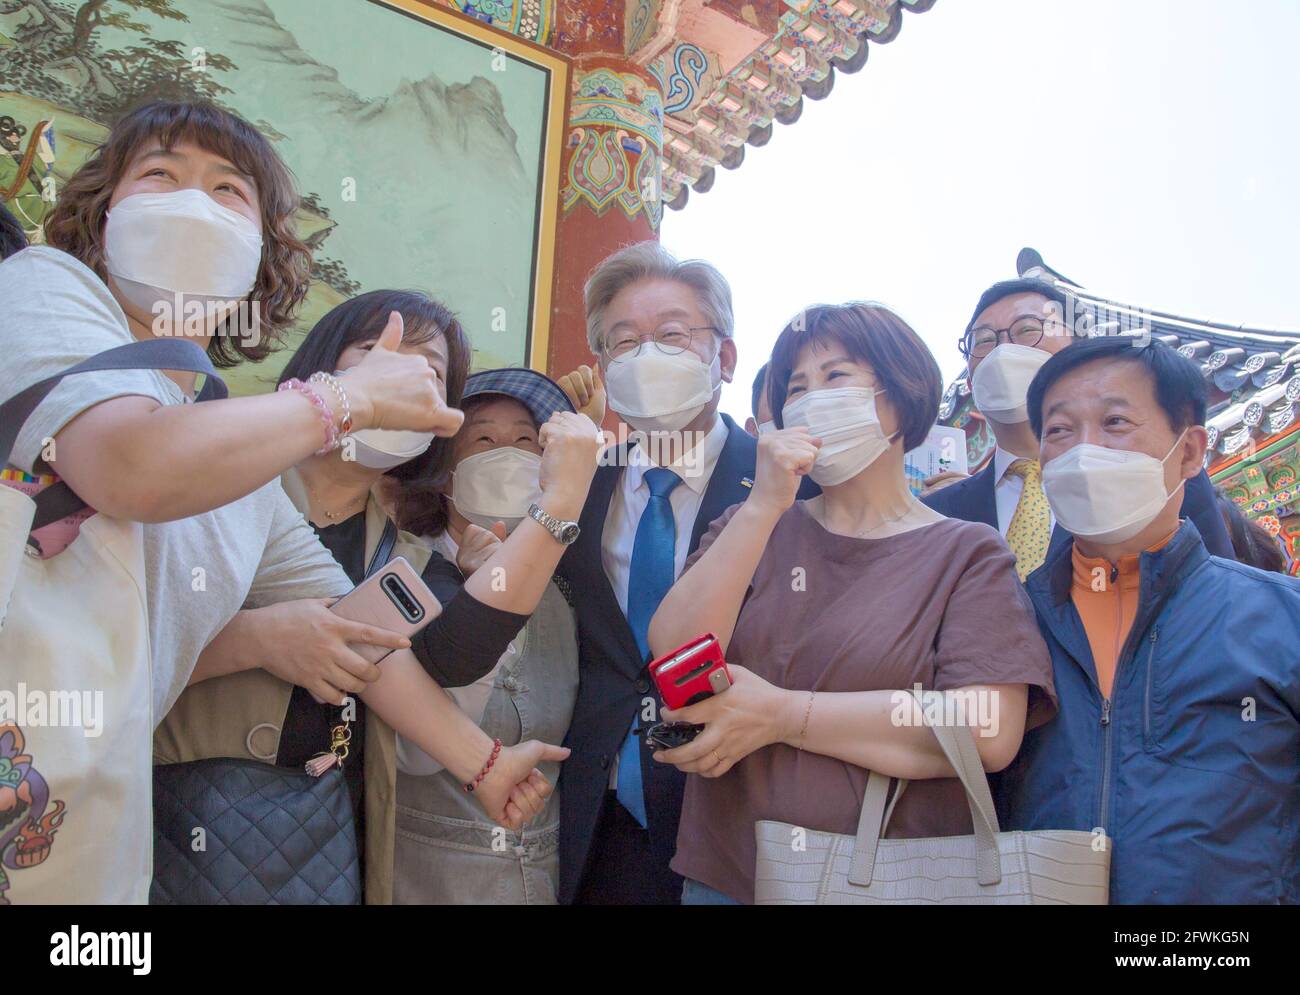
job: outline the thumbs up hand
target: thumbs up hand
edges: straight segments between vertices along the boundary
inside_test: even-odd
[[[455,435],[463,421],[463,413],[445,403],[445,387],[437,373],[421,355],[399,352],[404,330],[403,318],[398,311],[392,311],[383,331],[365,358],[341,378],[349,399],[355,428],[377,428],[431,432],[445,438]]]
[[[606,409],[606,393],[599,367],[593,367],[584,365],[558,379],[558,384],[568,397],[577,412],[588,416],[594,424],[599,425],[604,417]]]

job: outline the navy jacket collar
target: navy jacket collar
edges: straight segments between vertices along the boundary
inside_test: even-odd
[[[974,500],[973,504],[974,520],[989,525],[995,529],[999,528],[996,499],[996,488],[997,480],[994,456],[990,456],[985,467],[977,474],[972,484]]]
[[[1130,636],[1144,632],[1154,621],[1188,576],[1210,556],[1195,525],[1190,519],[1185,519],[1168,543],[1159,550],[1141,552],[1139,559],[1140,582],[1139,601]],[[1079,660],[1091,659],[1086,633],[1071,600],[1073,536],[1050,551],[1047,560],[1026,579],[1026,589],[1041,619],[1061,643]]]

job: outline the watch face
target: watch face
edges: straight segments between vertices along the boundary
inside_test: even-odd
[[[560,533],[559,538],[562,543],[566,545],[573,543],[577,538],[580,531],[579,526],[575,523],[569,523],[563,527]]]

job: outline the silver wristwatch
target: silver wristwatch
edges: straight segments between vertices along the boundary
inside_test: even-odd
[[[565,546],[571,545],[579,537],[580,529],[578,522],[560,520],[548,514],[537,503],[531,503],[528,509],[528,515],[546,528],[559,543]]]

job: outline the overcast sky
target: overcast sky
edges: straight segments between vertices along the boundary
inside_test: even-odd
[[[1300,147],[1295,100],[1300,91],[1300,1],[1284,0],[941,0],[925,15],[905,14],[901,35],[887,46],[872,45],[867,65],[855,75],[840,74],[825,101],[804,100],[803,116],[791,126],[776,125],[768,146],[746,147],[745,162],[735,171],[720,169],[708,194],[691,193],[684,212],[666,211],[661,241],[679,256],[703,256],[718,265],[734,288],[740,361],[736,382],[724,390],[722,409],[742,419],[748,412],[750,383],[786,319],[805,304],[864,298],[887,303],[913,324],[934,351],[947,380],[962,369],[955,343],[983,287],[1013,275],[1018,249],[1032,245],[1050,266],[1091,290],[1154,308],[1261,327],[1299,329]]]

